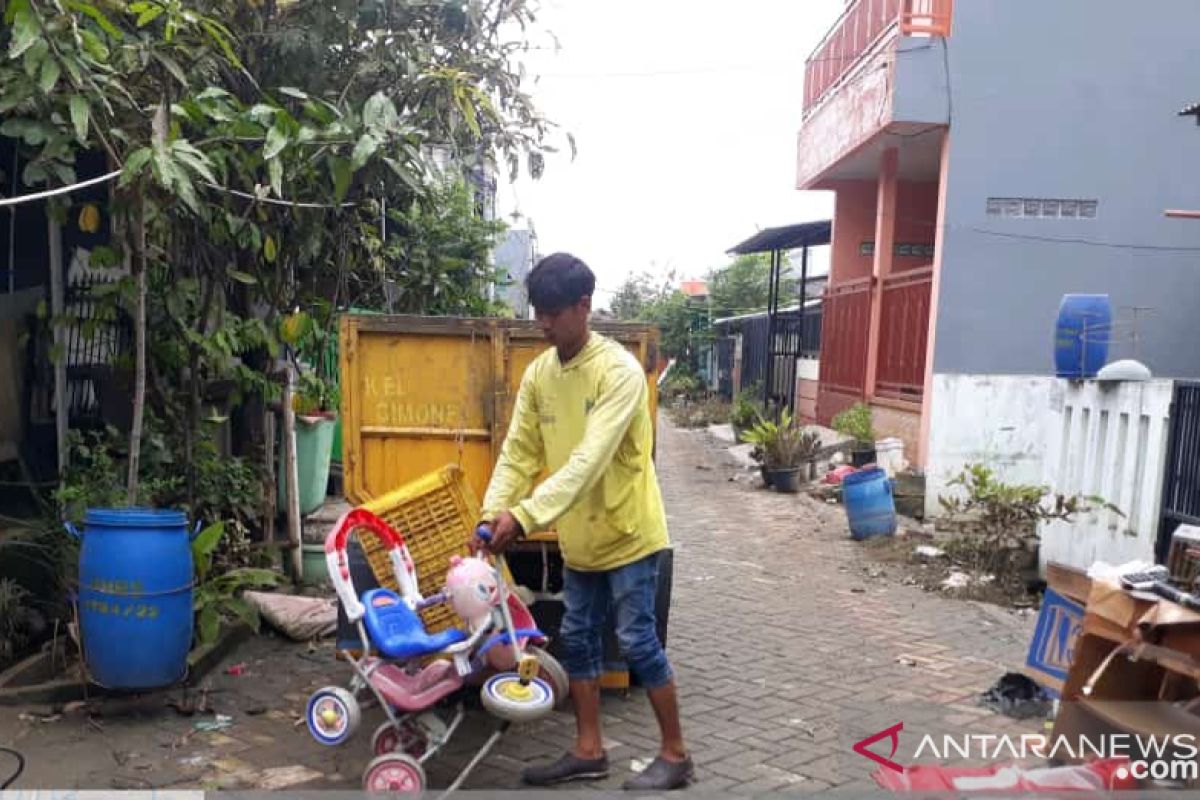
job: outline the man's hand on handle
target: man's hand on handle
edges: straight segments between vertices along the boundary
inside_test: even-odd
[[[492,524],[480,526],[490,531],[489,541],[485,541],[477,532],[473,537],[471,545],[472,551],[486,550],[494,554],[502,554],[511,542],[521,536],[524,532],[521,525],[510,512],[505,511],[500,513]]]

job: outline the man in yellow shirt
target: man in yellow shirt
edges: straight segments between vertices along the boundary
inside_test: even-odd
[[[564,613],[560,633],[577,722],[575,747],[551,764],[526,769],[523,780],[537,786],[577,779],[599,779],[608,775],[608,760],[602,744],[599,679],[602,671],[604,621],[609,613],[615,615],[617,637],[624,657],[646,690],[660,727],[661,745],[657,759],[624,786],[632,790],[671,790],[688,784],[694,769],[682,738],[673,671],[656,632],[657,557],[669,544],[665,514],[653,462],[653,421],[650,415],[646,377],[638,361],[622,345],[588,328],[595,277],[581,259],[559,252],[540,261],[527,278],[529,297],[544,335],[553,346],[528,366],[520,385],[509,429],[483,503],[484,520],[493,529],[489,549],[500,552],[514,539],[555,526],[564,562]],[[534,482],[544,470],[550,475],[531,493]]]

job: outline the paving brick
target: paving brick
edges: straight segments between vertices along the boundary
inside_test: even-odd
[[[800,495],[783,495],[728,480],[735,472],[705,434],[675,429],[662,418],[657,463],[676,551],[667,650],[676,671],[683,728],[698,769],[697,791],[811,793],[838,787],[878,793],[869,776],[875,765],[850,751],[852,741],[901,720],[909,731],[1041,732],[1041,720],[1012,720],[977,706],[976,697],[1004,672],[1022,665],[1035,620],[982,604],[956,601],[900,583],[887,567],[870,566],[864,546],[849,539],[843,509]],[[194,722],[163,710],[157,699],[134,714],[106,717],[103,733],[70,721],[33,725],[19,721],[17,713],[0,715],[0,741],[19,741],[29,762],[21,788],[107,788],[117,772],[111,750],[137,751],[158,762],[144,774],[158,787],[201,788],[216,775],[203,767],[231,756],[259,771],[301,763],[327,776],[320,788],[357,790],[369,753],[369,735],[384,718],[379,708],[366,708],[361,733],[343,748],[323,748],[293,723],[314,687],[347,681],[351,670],[334,659],[329,642],[317,650],[263,636],[244,645],[229,662],[245,661],[270,681],[238,679],[214,672],[213,705],[236,719],[227,741],[194,735],[177,747]],[[516,789],[524,767],[570,748],[576,731],[570,712],[510,731],[468,779],[468,788]],[[604,694],[604,736],[622,744],[611,752],[612,775],[596,787],[618,789],[631,772],[633,759],[651,759],[658,750],[658,727],[644,691]],[[496,724],[474,709],[449,746],[426,763],[431,789],[445,788],[471,758]],[[252,718],[243,710],[256,705],[270,710]]]

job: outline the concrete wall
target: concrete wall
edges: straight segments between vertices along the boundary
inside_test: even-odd
[[[1200,28],[1200,4],[1193,0],[1162,0],[1149,4],[1065,0],[974,0],[955,4],[952,35],[946,40],[950,97],[941,97],[951,114],[947,206],[934,371],[979,374],[1053,374],[1053,329],[1063,293],[1110,293],[1114,306],[1150,306],[1156,310],[1140,321],[1141,357],[1158,377],[1200,375],[1200,347],[1195,347],[1200,288],[1200,222],[1165,219],[1164,208],[1200,208],[1200,187],[1192,164],[1200,148],[1200,131],[1191,118],[1178,118],[1177,110],[1200,99],[1200,60],[1196,59],[1195,32]],[[1094,219],[1037,219],[988,216],[987,198],[1096,199],[1099,211]],[[910,54],[905,60],[942,58],[941,43],[933,40],[930,51]],[[937,92],[940,82],[931,77],[918,91]],[[1022,237],[1083,240],[1097,244],[1042,241]],[[1112,357],[1129,357],[1129,345],[1116,345]],[[1117,244],[1194,250],[1133,249]],[[931,97],[910,102],[932,107]]]
[[[839,181],[830,185],[835,191],[835,210],[832,227],[830,280],[835,284],[867,277],[872,274],[873,262],[871,256],[860,255],[860,243],[875,239],[877,182],[873,181]]]
[[[895,52],[892,121],[925,124],[948,124],[950,107],[947,101],[946,55],[943,51],[943,40],[930,37],[900,37]]]
[[[1045,525],[1041,531],[1040,561],[1043,567],[1052,560],[1085,570],[1098,560],[1117,565],[1133,559],[1154,562],[1173,387],[1170,379],[1108,386],[1092,381],[1068,384],[1061,396],[1061,406],[1053,410],[1044,464],[1044,483],[1062,494],[1098,495],[1120,510],[1121,514],[1099,509],[1075,516],[1071,522],[1060,521]]]
[[[1103,384],[1095,381],[1073,382],[1050,377],[958,375],[941,374],[934,377],[929,457],[926,467],[926,516],[941,516],[939,497],[962,494],[947,483],[969,463],[985,463],[1003,482],[1045,486],[1054,493],[1100,496],[1120,510],[1124,516],[1101,510],[1076,516],[1072,522],[1057,522],[1041,527],[1040,566],[1055,561],[1085,570],[1099,559],[1115,565],[1133,559],[1154,561],[1173,381],[1157,380],[1144,383]]]
[[[816,418],[816,412],[818,392],[819,360],[812,358],[801,358],[797,360],[796,377],[796,415],[807,422],[814,422]]]
[[[873,255],[863,253],[861,244],[875,241],[876,227],[877,183],[873,181],[836,181],[828,184],[836,193],[832,240],[832,278],[836,283],[871,276],[873,268]],[[895,242],[899,244],[934,244],[939,186],[936,182],[899,181],[897,188]],[[897,272],[928,266],[932,260],[928,255],[899,255],[894,257],[893,269]]]
[[[1006,482],[1038,484],[1044,480],[1046,445],[1050,438],[1054,409],[1061,406],[1064,381],[1052,378],[1013,376],[957,375],[940,374],[933,378],[929,454],[926,466],[926,516],[935,517],[941,514],[939,497],[958,493],[946,484],[969,463],[981,463],[991,468]]]

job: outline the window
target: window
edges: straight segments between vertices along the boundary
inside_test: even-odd
[[[1003,198],[989,197],[986,203],[986,215],[993,217],[1051,219],[1096,219],[1098,211],[1098,200],[1026,198]]]

